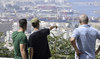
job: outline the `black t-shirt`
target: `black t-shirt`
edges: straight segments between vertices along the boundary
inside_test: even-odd
[[[47,36],[48,35],[50,34],[50,30],[48,29],[44,29],[40,30],[31,34],[29,38],[29,47],[33,48],[34,50],[33,54],[34,52],[33,56],[33,59],[47,59],[51,57],[50,51],[48,43]]]

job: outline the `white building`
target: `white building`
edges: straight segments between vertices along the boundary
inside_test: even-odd
[[[6,42],[11,42],[12,44],[12,35],[13,31],[6,31],[5,43]]]
[[[19,26],[18,22],[13,22],[13,30],[11,31],[17,31],[19,27],[18,24]]]
[[[64,0],[55,0],[56,3],[64,3]]]

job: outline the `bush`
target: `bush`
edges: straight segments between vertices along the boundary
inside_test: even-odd
[[[3,32],[0,32],[0,38],[3,34]]]
[[[8,58],[13,57],[14,57],[14,51],[12,50],[13,51],[9,51],[9,49],[5,47],[3,47],[5,43],[4,42],[0,42],[0,57],[10,57]]]
[[[48,39],[51,52],[52,56],[50,59],[74,59],[75,55],[75,50],[73,50],[71,43],[69,40],[70,39],[64,39],[63,36],[64,33],[59,36],[55,36],[53,33],[53,36],[48,36]],[[96,59],[100,59],[100,55],[99,53],[96,57]]]
[[[49,44],[52,56],[51,59],[67,59],[65,58],[70,59],[74,59],[74,55],[75,51],[73,49],[71,45],[71,41],[70,43],[69,39],[64,39],[63,37],[64,33],[59,36],[55,36],[53,33],[53,37],[49,36],[48,37]]]
[[[100,52],[96,57],[96,59],[100,59]]]
[[[53,36],[48,36],[48,40],[51,52],[52,57],[49,59],[74,59],[74,58],[75,54],[74,56],[75,52],[72,47],[71,45],[71,41],[70,43],[69,39],[64,39],[63,36],[64,33],[58,36],[55,36],[53,33]],[[14,57],[14,51],[12,50],[13,51],[8,51],[10,50],[5,47],[3,47],[5,43],[4,42],[0,42],[0,57],[9,57],[10,58]],[[96,59],[100,59],[100,54],[96,56]],[[12,44],[11,45],[12,47]]]

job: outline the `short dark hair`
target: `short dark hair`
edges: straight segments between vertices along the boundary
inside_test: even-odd
[[[25,19],[20,19],[19,22],[19,26],[23,28],[25,28],[23,27],[27,25],[27,20]]]
[[[37,23],[32,23],[32,25],[35,29],[36,28],[39,26],[39,22]]]

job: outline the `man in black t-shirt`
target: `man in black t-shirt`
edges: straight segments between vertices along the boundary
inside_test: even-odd
[[[34,28],[34,32],[30,35],[29,40],[30,54],[30,59],[49,59],[51,56],[49,47],[47,37],[50,33],[50,30],[54,29],[52,28],[57,28],[57,26],[51,26],[50,29],[45,28],[47,29],[43,29],[39,30],[39,22],[40,22],[38,18],[35,18],[31,20],[32,25]]]

